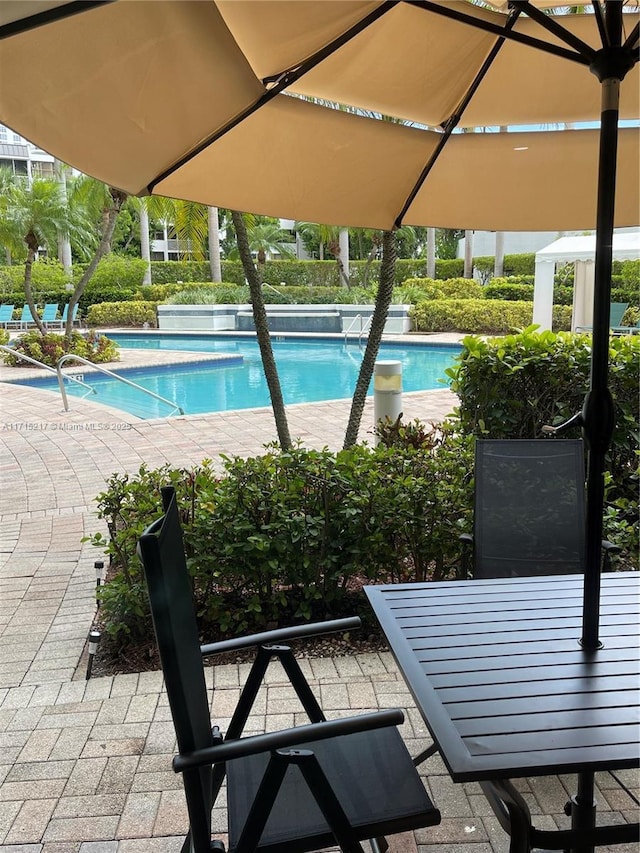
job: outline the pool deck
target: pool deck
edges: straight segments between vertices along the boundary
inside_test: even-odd
[[[187,819],[180,780],[169,768],[176,743],[159,672],[84,679],[83,649],[95,612],[94,562],[101,555],[82,538],[104,529],[95,515],[95,498],[113,472],[136,474],[140,464],[188,466],[225,454],[252,455],[277,436],[270,408],[144,421],[89,400],[72,399],[70,412],[63,412],[59,393],[6,384],[0,386],[0,428],[2,435],[0,510],[0,853],[178,853]],[[388,652],[342,658],[309,659],[302,663],[330,716],[396,706],[407,709],[402,733],[415,753],[429,742],[426,730]],[[440,827],[394,838],[391,853],[506,853],[508,842],[476,784],[454,785],[437,755],[424,766],[428,786],[444,817]],[[291,433],[309,447],[338,449],[342,445],[350,400],[288,406]],[[553,777],[519,782],[541,829],[567,825],[562,808],[575,781]],[[291,725],[301,717],[280,670],[274,668],[250,724],[252,730]],[[457,403],[453,393],[444,389],[403,395],[404,419],[441,420]],[[207,670],[216,688],[214,712],[223,723],[236,699],[244,666],[228,665]],[[637,819],[632,802],[608,775],[599,776],[598,805],[609,822]],[[121,365],[184,363],[190,354],[125,352]],[[372,400],[367,401],[360,439],[372,441]],[[638,788],[636,772],[619,773],[632,788]],[[636,845],[616,848],[619,853],[637,853]],[[0,382],[6,377],[11,368],[0,367]],[[215,811],[215,824],[222,824],[222,814]]]

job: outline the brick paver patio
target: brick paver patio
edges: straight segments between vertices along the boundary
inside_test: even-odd
[[[144,421],[88,401],[74,401],[70,413],[63,413],[58,394],[2,384],[0,407],[2,440],[0,512],[0,853],[178,853],[187,822],[181,783],[170,767],[176,745],[160,672],[118,675],[85,680],[80,660],[95,612],[94,561],[100,554],[81,538],[99,530],[94,501],[111,472],[135,472],[143,462],[152,467],[167,463],[188,466],[223,453],[254,454],[277,436],[270,409]],[[428,744],[427,731],[388,652],[331,659],[310,659],[302,662],[329,716],[395,706],[407,710],[403,734],[413,752]],[[453,785],[437,755],[423,766],[426,783],[444,818],[439,827],[393,839],[393,853],[506,853],[509,843],[477,785]],[[291,432],[307,446],[339,448],[348,416],[349,401],[289,407]],[[280,669],[274,665],[249,725],[252,732],[289,725],[303,718]],[[540,827],[567,826],[562,808],[576,781],[571,778],[522,779],[519,784]],[[223,726],[235,701],[245,665],[228,664],[207,670],[209,683],[216,688],[213,710]],[[598,808],[606,822],[638,820],[634,803],[608,774],[598,778]],[[449,390],[405,394],[404,409],[406,419],[440,420],[456,403]],[[372,406],[367,404],[361,437],[371,440]],[[623,772],[618,775],[638,793],[637,773]],[[224,816],[216,810],[215,826],[224,829]],[[635,846],[611,848],[623,853],[637,853]]]

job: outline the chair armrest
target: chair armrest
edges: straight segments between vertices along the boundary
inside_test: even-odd
[[[291,640],[356,629],[362,625],[359,617],[350,617],[342,619],[332,620],[272,630],[202,645],[201,652],[203,656],[233,651],[258,646],[266,643],[271,644],[285,643]]]
[[[623,549],[619,546],[614,544],[607,540],[602,540],[601,545],[602,549],[606,552],[612,554],[620,553]]]
[[[195,768],[215,764],[274,750],[292,747],[308,742],[398,725],[404,721],[404,713],[399,709],[392,709],[317,723],[313,723],[285,730],[230,740],[223,743],[192,752],[175,756],[172,765],[176,773]]]

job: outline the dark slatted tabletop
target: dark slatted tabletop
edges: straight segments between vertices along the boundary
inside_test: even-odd
[[[640,765],[639,728],[639,690],[640,573],[611,573],[602,577],[600,631],[603,649],[587,654],[580,648],[583,579],[582,575],[378,586],[369,586],[365,590],[397,662],[454,781],[464,781],[632,767]]]

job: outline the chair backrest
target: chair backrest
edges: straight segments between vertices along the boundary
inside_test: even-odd
[[[170,487],[162,490],[165,515],[148,527],[139,539],[138,552],[143,564],[156,637],[170,706],[180,753],[186,753],[213,745],[209,706],[194,606],[192,587],[186,564],[182,534],[174,489]],[[194,837],[208,840],[210,836],[211,784],[211,767],[184,772],[184,782],[187,793],[191,830]]]
[[[55,320],[57,316],[58,310],[58,304],[48,303],[44,306],[42,317],[43,322],[49,322]]]
[[[64,305],[61,320],[62,322],[66,322],[68,314],[68,303]],[[79,305],[80,304],[76,303],[73,310],[72,317],[72,321],[75,321],[78,313]]]
[[[14,309],[14,305],[10,304],[2,304],[0,307],[0,322],[7,322],[12,320]]]
[[[584,570],[585,504],[584,452],[582,440],[547,439],[527,440],[479,440],[475,448],[474,563],[473,578],[486,578],[577,573]]]
[[[21,319],[20,317],[22,323],[30,323],[34,322],[31,310],[28,304],[24,304],[21,314]]]
[[[609,322],[610,328],[615,328],[620,326],[624,315],[628,307],[628,303],[610,303],[610,317]]]

